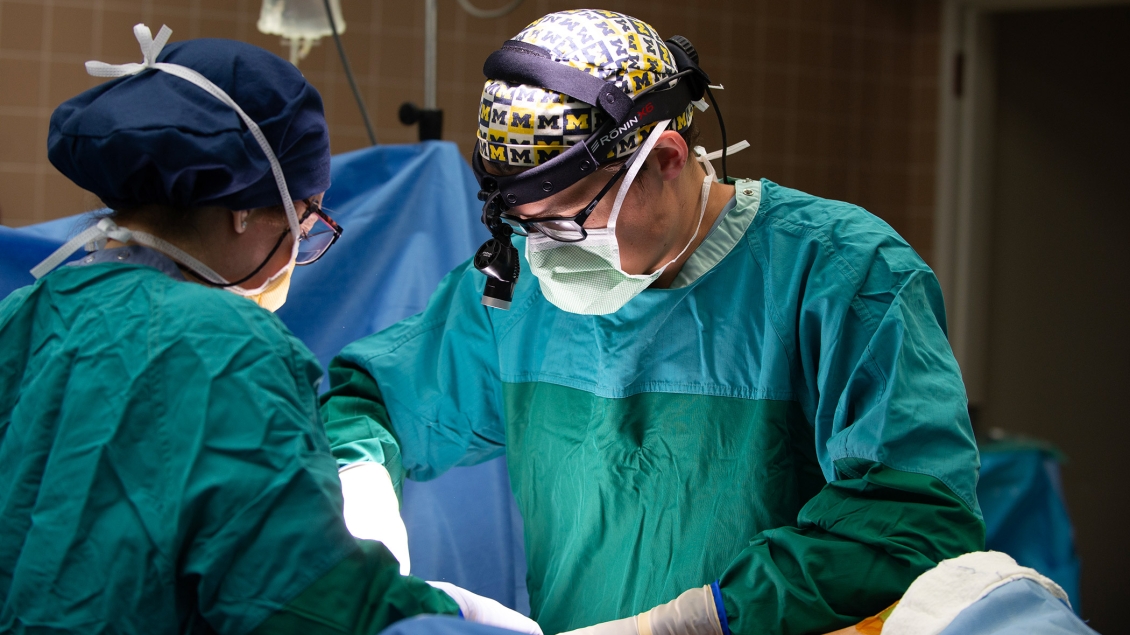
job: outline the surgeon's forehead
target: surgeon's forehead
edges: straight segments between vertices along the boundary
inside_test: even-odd
[[[539,217],[560,216],[580,212],[592,199],[607,180],[612,177],[614,173],[599,170],[595,173],[588,175],[564,190],[538,201],[512,207],[507,213],[512,216],[517,216],[527,219],[535,219]]]
[[[482,164],[486,172],[495,176],[511,176],[525,171],[532,168],[520,167],[493,161],[483,159]]]
[[[506,214],[527,219],[543,217],[567,215],[571,212],[580,212],[583,207],[589,203],[599,190],[615,173],[622,165],[623,161],[618,161],[607,165],[603,165],[594,173],[587,176],[565,189],[539,201],[511,207]],[[483,165],[486,172],[494,176],[510,176],[524,172],[532,168],[522,168],[484,160]]]

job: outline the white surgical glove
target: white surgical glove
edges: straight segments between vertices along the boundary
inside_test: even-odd
[[[711,584],[706,586],[689,590],[683,593],[674,600],[632,617],[602,623],[568,632],[560,635],[724,635]]]
[[[543,635],[540,626],[529,618],[504,606],[492,599],[474,594],[462,588],[446,582],[428,581],[430,585],[446,593],[457,603],[465,619],[469,621],[512,630],[533,635]]]
[[[399,503],[389,474],[383,465],[373,462],[359,462],[342,467],[339,472],[344,500],[344,519],[350,533],[357,538],[379,541],[399,560],[401,575],[410,575],[410,559],[407,532],[399,511]]]

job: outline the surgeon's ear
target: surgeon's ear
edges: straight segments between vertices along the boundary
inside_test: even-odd
[[[684,139],[678,132],[667,130],[662,133],[653,148],[650,156],[655,158],[657,163],[657,172],[662,180],[669,181],[678,177],[682,172],[687,162],[689,155],[689,149]]]
[[[247,210],[241,210],[239,211],[232,211],[233,227],[234,231],[238,234],[242,234],[247,230],[248,224],[248,217],[251,211]]]

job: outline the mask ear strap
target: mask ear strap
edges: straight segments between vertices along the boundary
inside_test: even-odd
[[[748,141],[744,140],[730,146],[727,148],[709,153],[701,146],[695,146],[696,159],[703,163],[708,174],[712,179],[717,180],[717,175],[711,161],[720,157],[732,154],[751,146]]]
[[[666,128],[671,120],[662,120],[656,124],[645,142],[629,160],[630,167],[617,193],[607,226],[614,236],[617,221],[620,210],[629,188],[653,147],[657,142],[660,135]]]
[[[224,278],[200,261],[172,244],[156,236],[118,226],[109,218],[103,218],[95,225],[88,228],[58,249],[45,260],[30,271],[37,280],[61,264],[72,254],[87,243],[95,243],[88,246],[88,251],[103,248],[107,238],[124,243],[135,242],[163,253],[188,268],[201,278],[219,286],[226,285]]]
[[[716,180],[716,172],[710,160],[704,147],[702,146],[695,146],[694,151],[696,155],[696,159],[703,164],[709,179]]]
[[[712,183],[715,181],[716,174],[714,169],[708,160],[705,160],[705,149],[700,146],[696,146],[695,151],[698,156],[699,160],[704,162],[706,166],[707,174],[704,178],[702,184],[700,191],[700,209],[695,231],[688,242],[676,257],[667,263],[664,268],[679,260],[686,252],[697,237],[702,225]]]

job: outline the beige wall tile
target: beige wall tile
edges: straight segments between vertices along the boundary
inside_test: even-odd
[[[6,115],[0,114],[0,128],[3,132],[3,136],[0,140],[0,164],[26,164],[28,169],[35,170],[40,146],[46,143],[46,119],[40,116]]]
[[[140,11],[128,10],[112,10],[106,9],[101,12],[101,44],[100,61],[117,64],[140,61],[141,57],[140,47],[132,32],[133,25],[143,21]],[[149,24],[155,34],[160,25]]]
[[[152,4],[171,10],[180,9],[186,11],[190,10],[198,0],[158,0]]]
[[[102,83],[106,80],[90,76],[85,69],[84,63],[77,60],[71,61],[56,61],[50,63],[49,85],[47,106],[53,109],[65,101],[89,89]]]
[[[41,86],[41,62],[35,60],[19,59],[0,59],[0,106],[7,106],[27,108],[36,108],[39,104],[39,97]]]
[[[58,172],[52,172],[45,175],[44,206],[43,212],[39,216],[41,221],[77,214],[102,207],[96,196],[82,189]]]
[[[79,56],[82,60],[91,59],[94,52],[94,9],[89,7],[57,6],[52,9],[52,54],[67,54]]]
[[[0,168],[0,223],[10,226],[21,226],[36,222],[36,211],[34,203],[34,175],[26,171],[16,171]]]
[[[43,36],[44,26],[47,10],[45,3],[41,2],[14,2],[9,0],[0,3],[0,51],[19,51],[39,53],[43,46]]]
[[[162,25],[166,25],[178,35],[178,39],[192,38],[193,16],[188,6],[172,0],[159,0],[152,3],[151,11],[140,11],[134,13],[134,23],[143,22],[149,26],[155,34]],[[203,37],[203,33],[196,36]]]
[[[221,13],[232,13],[239,10],[239,3],[232,0],[199,0],[199,5],[202,11],[216,12]],[[255,6],[253,12],[256,20],[258,16],[258,8],[261,3]]]
[[[200,36],[204,37],[234,39],[237,38],[238,26],[234,20],[226,17],[202,17],[200,20]],[[281,50],[273,49],[267,49],[280,54]]]

